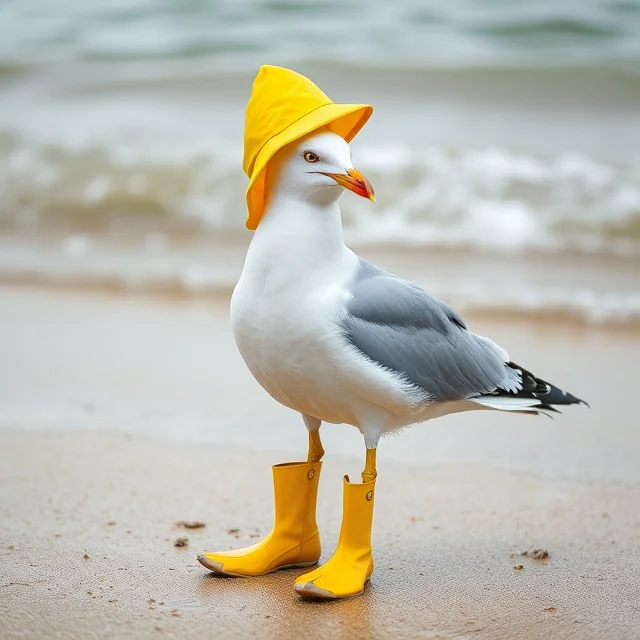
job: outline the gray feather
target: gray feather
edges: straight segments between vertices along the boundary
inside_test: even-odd
[[[495,392],[498,387],[509,390],[518,388],[521,383],[517,373],[508,367],[500,349],[489,340],[469,332],[462,318],[447,304],[429,294],[418,286],[379,269],[361,258],[359,268],[350,287],[352,298],[348,304],[343,326],[345,336],[352,345],[372,360],[404,377],[425,392],[425,399],[455,401]]]

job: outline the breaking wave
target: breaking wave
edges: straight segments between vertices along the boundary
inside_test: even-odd
[[[383,146],[358,147],[357,166],[372,180],[378,197],[375,205],[347,194],[341,200],[348,240],[359,246],[380,244],[419,247],[461,247],[504,252],[535,250],[557,252],[569,251],[633,256],[640,255],[640,165],[613,166],[576,153],[564,153],[556,157],[540,158],[492,147],[449,151],[439,147]],[[223,146],[180,153],[173,149],[155,150],[148,157],[123,145],[77,149],[28,144],[7,134],[0,137],[0,225],[6,230],[50,230],[94,232],[172,232],[192,231],[216,237],[243,232],[245,177],[240,170],[240,149]]]

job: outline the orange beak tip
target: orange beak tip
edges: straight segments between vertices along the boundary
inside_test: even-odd
[[[347,170],[346,176],[345,174],[322,173],[332,178],[341,186],[353,192],[362,197],[367,198],[373,202],[375,201],[375,196],[373,188],[368,180],[358,171],[354,168]]]

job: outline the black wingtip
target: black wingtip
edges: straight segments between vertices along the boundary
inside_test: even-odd
[[[542,406],[549,407],[552,405],[560,405],[583,404],[590,408],[590,405],[585,401],[561,389],[542,379],[535,376],[525,369],[513,362],[509,362],[508,366],[517,371],[520,375],[522,379],[522,389],[514,395],[534,398],[539,400]]]

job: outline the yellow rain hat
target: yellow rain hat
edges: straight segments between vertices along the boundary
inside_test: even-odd
[[[276,66],[262,65],[253,83],[253,89],[247,106],[245,121],[243,168],[250,180],[246,195],[248,212],[246,223],[247,229],[256,230],[264,211],[266,167],[276,152],[286,145],[324,126],[350,142],[370,117],[373,110],[370,105],[336,104],[329,98],[308,78],[291,70]]]

